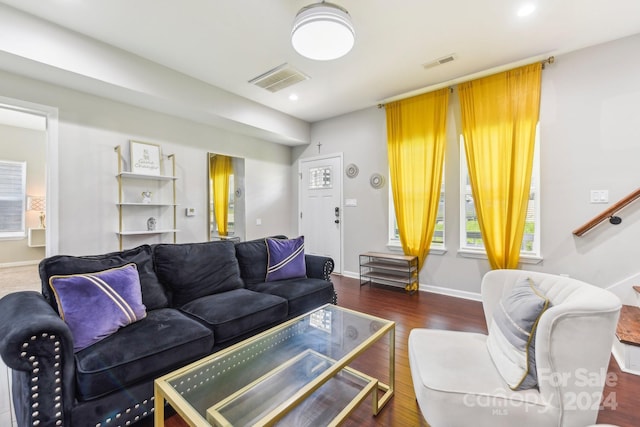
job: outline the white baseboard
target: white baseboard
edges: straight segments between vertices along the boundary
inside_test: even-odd
[[[345,271],[343,271],[341,275],[345,277],[353,278],[355,279],[359,279],[359,273],[355,272]]]
[[[16,262],[4,263],[0,264],[0,268],[20,267],[22,266],[37,265],[39,264],[41,260],[31,260],[29,261],[22,261]]]
[[[480,293],[471,292],[441,287],[430,285],[426,285],[420,284],[419,290],[422,291],[445,295],[448,296],[464,299],[476,301],[481,301],[481,297]]]
[[[419,291],[428,292],[470,300],[477,301],[481,301],[481,297],[480,293],[471,292],[458,290],[454,289],[435,286],[431,285],[419,284]],[[350,278],[359,279],[359,273],[347,271],[343,271],[342,275]]]

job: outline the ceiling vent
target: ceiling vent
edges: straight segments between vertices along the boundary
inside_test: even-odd
[[[455,54],[451,54],[437,59],[431,62],[426,63],[422,64],[424,69],[428,69],[454,61],[456,59],[456,55]]]
[[[285,63],[250,80],[249,83],[257,86],[272,92],[277,92],[302,81],[310,79],[310,77],[286,63]]]

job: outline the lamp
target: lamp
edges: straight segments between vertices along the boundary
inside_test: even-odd
[[[349,12],[336,4],[324,2],[309,5],[300,9],[295,18],[291,36],[291,41],[294,48],[301,55],[314,60],[332,60],[343,56],[352,49],[355,39],[355,33]]]
[[[45,229],[45,220],[46,200],[44,196],[27,196],[27,210],[32,211],[40,211],[40,217],[39,215],[40,223],[40,227]]]

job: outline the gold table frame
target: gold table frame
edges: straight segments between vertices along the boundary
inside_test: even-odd
[[[273,408],[261,419],[253,425],[260,426],[270,426],[275,424],[308,398],[324,384],[340,375],[347,375],[361,379],[364,385],[358,394],[351,401],[346,403],[340,412],[328,425],[337,426],[345,419],[371,394],[373,414],[377,415],[393,396],[395,379],[395,322],[344,308],[328,304],[313,311],[283,323],[245,340],[156,379],[154,383],[154,414],[155,426],[164,426],[165,402],[171,405],[176,411],[189,425],[199,427],[221,426],[232,427],[231,423],[220,414],[219,409],[229,400],[259,384],[266,377],[277,374],[279,370],[284,369],[293,361],[284,363],[266,375],[260,377],[242,389],[231,392],[225,399],[217,402],[208,408],[206,417],[197,410],[171,385],[171,381],[176,381],[186,377],[217,360],[224,360],[226,356],[232,357],[239,350],[246,349],[279,331],[285,331],[315,313],[325,309],[335,310],[364,319],[376,320],[383,325],[377,330],[371,332],[370,336],[338,360],[333,360],[323,355],[319,355],[330,361],[330,366],[312,380],[305,384],[291,396]],[[382,338],[388,334],[389,384],[383,383],[374,378],[347,366]],[[310,350],[301,353],[301,357]]]

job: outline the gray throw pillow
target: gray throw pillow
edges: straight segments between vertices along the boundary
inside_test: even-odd
[[[511,389],[516,390],[523,390],[537,387],[537,377],[535,361],[535,333],[538,322],[543,313],[549,307],[550,302],[528,277],[514,286],[509,294],[502,298],[494,312],[487,341],[487,346],[492,359],[496,367]]]

